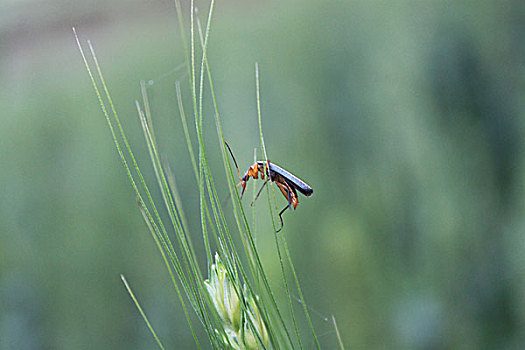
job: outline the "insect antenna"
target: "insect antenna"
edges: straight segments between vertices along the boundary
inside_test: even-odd
[[[232,151],[230,147],[226,141],[224,141],[225,145],[226,145],[231,156],[233,160],[238,173],[239,178],[242,182],[241,174],[240,176],[240,171],[237,163]],[[239,186],[239,185],[240,184],[236,185]]]
[[[242,181],[242,177],[241,177],[239,168],[235,158],[232,151],[230,147],[226,141],[224,141],[225,144],[233,160],[238,173],[239,178],[241,181],[235,186],[238,187],[241,185]],[[232,193],[228,192],[227,196],[222,202],[222,206],[224,206],[230,198],[231,194]]]

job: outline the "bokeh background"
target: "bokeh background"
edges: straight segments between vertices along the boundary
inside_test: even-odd
[[[525,150],[525,3],[521,1],[271,1],[230,1],[217,1],[208,53],[226,135],[243,170],[252,163],[254,147],[259,147],[255,100],[254,63],[260,62],[263,124],[270,159],[305,179],[316,191],[292,213],[285,213],[285,233],[312,317],[324,349],[337,346],[329,317],[334,314],[348,349],[521,349],[525,347]],[[139,80],[146,79],[160,143],[177,177],[195,239],[199,240],[198,196],[178,116],[174,83],[180,78],[188,98],[184,69],[176,69],[184,60],[173,1],[142,1],[2,0],[0,7],[0,349],[142,349],[156,346],[118,277],[123,272],[128,278],[166,347],[176,349],[195,347],[170,281],[142,219],[70,30],[75,25],[82,40],[92,39],[114,99],[137,156],[147,168],[148,160],[133,101],[140,98]],[[256,206],[258,242],[265,252],[265,265],[277,283],[279,274],[266,205]],[[206,123],[210,154],[219,184],[224,180],[209,106]],[[196,2],[204,19],[208,1]]]

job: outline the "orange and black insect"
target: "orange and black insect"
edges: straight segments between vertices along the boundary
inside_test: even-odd
[[[241,181],[237,186],[242,186],[241,197],[242,198],[247,185],[247,181],[252,177],[256,179],[260,176],[263,180],[267,177],[257,194],[254,200],[256,200],[264,187],[269,181],[273,182],[277,185],[288,202],[288,205],[280,211],[279,216],[281,222],[281,226],[277,231],[277,232],[281,231],[283,224],[282,214],[288,209],[293,207],[294,211],[299,203],[297,192],[298,191],[306,196],[310,196],[313,194],[313,190],[310,186],[300,179],[286,170],[269,161],[258,161],[251,166],[245,174],[241,177],[238,166],[232,151],[227,143],[225,143],[233,159]]]

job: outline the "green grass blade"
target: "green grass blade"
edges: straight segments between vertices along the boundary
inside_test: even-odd
[[[150,220],[143,207],[140,207],[143,217],[153,238],[165,264],[167,268],[170,275],[171,280],[175,282],[175,277],[169,261],[156,233],[154,229]],[[188,312],[185,302],[179,287],[176,282],[174,285],[178,297],[181,302],[182,308],[191,331],[198,348],[200,348],[200,345],[196,336],[191,319]]]
[[[156,235],[160,240],[164,250],[169,252],[170,260],[171,264],[175,269],[187,296],[194,310],[199,314],[199,311],[194,300],[192,300],[192,295],[189,291],[189,287],[177,257],[166,242],[167,235],[155,207],[146,184],[139,169],[127,140],[112,102],[95,54],[92,45],[88,42],[99,76],[102,82],[103,88],[109,101],[112,110],[117,124],[129,154],[143,186],[153,207],[164,234],[161,234],[142,197],[130,169],[127,161],[123,153],[114,128],[113,123],[110,118],[96,82],[77,35],[74,30],[76,41],[87,71],[90,78],[104,115],[111,132],[115,145],[125,168],[129,179],[136,194],[141,208],[154,230]],[[214,331],[207,329],[211,339],[214,335]],[[172,274],[173,285],[178,288],[177,284]],[[188,317],[188,321],[191,328],[191,321]],[[184,303],[182,296],[180,299],[181,303]]]
[[[139,303],[124,275],[121,274],[120,276],[123,283],[128,293],[132,299],[140,313],[142,317],[147,325],[147,326],[157,343],[160,348],[164,350],[165,349],[158,337],[156,333],[150,323],[147,317]]]
[[[290,316],[293,324],[296,337],[300,348],[303,349],[302,343],[293,309],[292,296],[288,284],[280,247],[277,234],[274,234],[276,249],[278,254],[282,280],[284,284],[287,297]],[[255,68],[256,94],[257,113],[262,153],[265,159],[268,160],[262,126],[262,120],[260,90],[259,65],[256,61]],[[275,232],[277,231],[269,193],[270,189],[267,189],[272,226]],[[272,186],[272,192],[275,199],[275,193]]]
[[[339,345],[341,350],[343,350],[345,349],[343,344],[342,339],[340,334],[339,329],[337,325],[336,320],[334,315],[332,315],[332,320],[333,324],[336,334],[338,342]]]
[[[233,194],[235,187],[233,180],[233,174],[229,158],[224,146],[224,138],[214,91],[213,87],[213,83],[205,49],[203,49],[203,57],[208,75],[213,104],[215,109],[216,125],[223,157],[223,162],[227,175],[230,192],[233,198],[238,201],[233,205],[235,218],[240,232],[244,234],[242,241],[245,250],[251,256],[255,257],[255,261],[250,265],[253,276],[261,275],[266,293],[269,295],[274,312],[277,314],[283,329],[285,329],[289,341],[291,341],[284,322],[276,303],[272,292],[261,264],[253,238],[250,232],[247,220],[241,205],[240,200],[237,194]],[[201,42],[201,45],[204,46],[206,41],[202,35],[202,30],[199,30]],[[268,320],[266,307],[257,306],[264,311]],[[240,271],[244,278],[248,278],[242,270]],[[275,340],[275,335],[271,333],[271,338]],[[245,240],[248,242],[248,246],[244,245]],[[236,211],[239,207],[239,212]],[[249,289],[252,286],[248,285]],[[274,329],[269,329],[270,332]],[[197,21],[199,29],[199,22]]]

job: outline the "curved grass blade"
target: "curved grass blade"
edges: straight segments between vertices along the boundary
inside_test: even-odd
[[[165,349],[158,337],[147,317],[130,287],[125,277],[121,274],[120,276],[123,283],[128,293],[132,299],[140,313],[146,324],[148,328],[152,334],[158,345],[162,350],[166,350]],[[196,342],[198,343],[197,339],[195,338]]]

